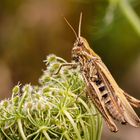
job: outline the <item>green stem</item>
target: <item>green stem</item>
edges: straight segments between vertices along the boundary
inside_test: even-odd
[[[140,36],[140,19],[133,9],[130,5],[128,1],[129,0],[119,0],[118,4],[122,12],[132,26],[139,36]]]
[[[7,140],[13,140],[3,131],[5,130],[1,129],[2,133],[3,133]]]
[[[67,132],[63,134],[65,135],[63,136],[67,139],[65,140],[71,140],[71,139],[68,134]]]
[[[100,140],[101,138],[103,125],[101,124],[103,124],[102,120],[102,116],[101,118],[99,113],[98,118],[98,130],[97,135],[98,133],[97,138],[97,140]]]
[[[40,130],[37,130],[37,131],[27,136],[27,138],[29,138],[35,135],[39,134]]]
[[[23,140],[27,140],[27,139],[24,133],[21,121],[21,119],[19,119],[17,120],[18,124],[19,132]]]
[[[28,112],[27,118],[29,119],[30,123],[36,127],[38,127],[36,123],[32,117],[30,113],[29,109],[27,109],[27,114]]]
[[[94,124],[96,124],[96,120],[94,119],[93,118],[91,115],[93,115],[91,112],[91,111],[86,103],[80,98],[76,99],[80,102],[81,102],[81,103],[86,109],[89,113],[90,115],[91,113],[90,118],[92,118],[90,120],[91,122],[89,123]],[[91,127],[90,132],[91,135],[89,136],[93,138],[91,139],[96,139],[96,134],[95,136],[96,130],[96,128],[95,127]],[[77,95],[76,95],[72,93],[70,95],[76,98],[77,98]],[[94,109],[95,110],[95,108],[91,102],[90,103],[90,104],[93,110]],[[95,111],[95,112],[96,112],[97,111]],[[102,132],[102,131],[101,130],[101,132]]]
[[[87,130],[87,126],[85,125],[83,120],[80,120],[80,123],[84,133],[84,136],[85,140],[89,140],[90,138],[89,131]]]
[[[81,136],[80,135],[79,131],[76,124],[70,114],[65,110],[64,111],[64,112],[67,117],[71,123],[73,127],[78,138],[78,140],[82,140]]]
[[[58,80],[52,77],[51,76],[51,80],[56,82],[62,87],[64,88],[62,89],[66,89],[64,85]]]
[[[51,140],[51,139],[46,131],[47,130],[42,130],[42,132],[47,140]]]
[[[25,91],[22,97],[18,107],[18,109],[21,113],[21,109],[26,96],[27,95],[27,91]]]
[[[34,139],[32,140],[34,140],[38,139],[39,133],[34,137]],[[41,138],[41,140],[42,140],[42,139]]]

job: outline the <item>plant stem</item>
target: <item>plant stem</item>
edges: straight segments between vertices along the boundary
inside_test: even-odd
[[[78,140],[82,140],[82,139],[79,132],[76,124],[73,119],[70,115],[65,109],[64,112],[67,117],[71,123],[73,127],[78,138]]]
[[[20,133],[23,140],[27,140],[27,139],[24,133],[21,121],[21,119],[19,119],[17,120],[18,124],[19,132]]]
[[[23,94],[23,95],[19,104],[18,108],[19,112],[20,112],[24,101],[27,94],[27,92],[26,90]]]
[[[67,140],[71,140],[68,134],[66,133],[64,133],[64,135]]]
[[[51,140],[51,139],[46,131],[47,130],[42,130],[42,134],[43,133],[47,140]]]
[[[8,140],[13,140],[3,131],[5,130],[1,129],[2,132],[7,139]],[[1,140],[1,139],[0,138],[0,140]]]
[[[140,36],[140,19],[133,9],[130,5],[128,1],[129,0],[119,0],[118,4],[120,9],[121,9],[122,12],[129,22],[133,27],[137,34]]]

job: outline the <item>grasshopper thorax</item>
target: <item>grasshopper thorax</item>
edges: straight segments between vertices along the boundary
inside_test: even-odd
[[[81,57],[83,50],[84,52],[84,38],[82,37],[78,37],[75,42],[74,45],[73,49],[72,50],[72,59],[76,61],[76,62],[79,61],[80,55]]]

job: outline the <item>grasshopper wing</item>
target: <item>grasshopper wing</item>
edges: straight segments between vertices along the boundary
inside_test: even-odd
[[[138,100],[134,98],[133,98],[130,96],[126,95],[126,94],[118,85],[105,65],[100,59],[97,59],[95,62],[95,64],[98,69],[98,71],[100,74],[104,79],[104,81],[108,86],[110,90],[111,92],[112,90],[112,97],[113,95],[113,94],[119,98],[117,99],[119,99],[123,109],[123,115],[126,121],[130,124],[135,127],[140,127],[140,120],[136,113],[135,112],[130,104],[131,102],[133,104],[136,106],[136,102],[139,103],[139,100]],[[137,106],[140,106],[140,105],[137,104]],[[134,100],[134,99],[135,99],[135,103]],[[129,104],[129,100],[130,102]]]

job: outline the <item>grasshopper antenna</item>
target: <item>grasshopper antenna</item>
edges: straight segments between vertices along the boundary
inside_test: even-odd
[[[82,11],[80,14],[79,24],[78,33],[78,37],[82,36],[81,35],[81,29],[82,17]]]
[[[72,30],[75,35],[76,38],[78,38],[78,36],[76,32],[72,26],[64,16],[64,19],[68,25]]]

